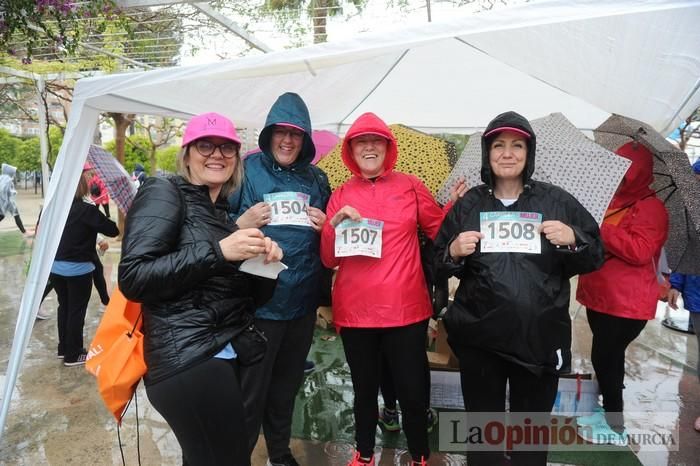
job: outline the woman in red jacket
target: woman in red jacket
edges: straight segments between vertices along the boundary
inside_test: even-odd
[[[334,322],[339,329],[351,373],[355,397],[354,404],[357,450],[350,465],[374,464],[373,454],[378,407],[377,402],[381,359],[387,360],[403,414],[403,425],[413,464],[425,464],[430,453],[427,436],[426,413],[429,402],[428,365],[425,348],[427,326],[432,310],[421,263],[417,230],[418,226],[433,240],[445,215],[423,183],[414,176],[394,171],[398,155],[396,139],[387,125],[373,113],[365,113],[358,118],[347,133],[342,146],[342,159],[354,176],[333,193],[327,207],[328,222],[324,225],[321,238],[321,255],[324,265],[329,268],[339,267],[333,290]]]
[[[603,399],[603,408],[592,415],[578,419],[579,433],[584,439],[594,443],[626,445],[628,441],[624,426],[622,389],[624,378],[626,347],[640,334],[647,322],[655,317],[659,289],[656,274],[656,266],[668,233],[668,215],[664,206],[650,187],[653,180],[653,158],[651,153],[639,143],[631,142],[618,149],[617,154],[630,159],[632,163],[614,197],[601,227],[601,234],[607,257],[601,269],[579,277],[577,300],[587,307],[587,318],[593,334],[591,358]]]

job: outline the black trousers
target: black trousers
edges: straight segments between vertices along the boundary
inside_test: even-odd
[[[310,312],[305,316],[296,320],[283,321],[263,319],[256,319],[256,324],[265,334],[268,340],[268,346],[264,359],[258,364],[240,368],[241,384],[244,395],[248,434],[248,452],[252,453],[258,438],[261,426],[263,430],[269,458],[278,458],[290,452],[291,428],[295,399],[304,378],[304,364],[312,342],[316,316],[316,312]]]
[[[342,328],[341,332],[346,358],[350,368],[354,392],[354,411],[357,448],[362,457],[370,457],[373,453],[377,423],[378,403],[377,399],[381,372],[388,372],[391,376],[398,401],[402,410],[402,425],[407,441],[409,451],[414,461],[429,457],[430,451],[428,443],[426,411],[429,405],[429,371],[425,343],[428,320],[402,327],[378,328]],[[387,360],[383,366],[382,359]]]
[[[520,412],[531,413],[532,425],[548,425],[558,386],[558,375],[554,373],[545,373],[539,376],[526,369],[525,367],[509,361],[491,352],[471,347],[450,345],[459,361],[462,390],[466,412],[489,413],[492,418],[505,421],[505,417],[498,413],[505,413],[506,399],[506,386],[509,386],[509,405],[511,413]],[[495,466],[505,464],[504,451],[474,451],[467,449],[467,463],[471,466]],[[547,451],[515,451],[510,452],[512,465],[536,465],[545,466],[547,462]]]
[[[51,273],[50,281],[56,292],[59,304],[57,314],[57,321],[59,342],[57,350],[59,355],[64,355],[66,361],[74,361],[83,350],[83,335],[84,321],[92,287],[92,273],[71,277],[67,277]]]
[[[211,358],[195,366],[157,383],[146,386],[147,395],[152,405],[164,418],[175,434],[183,453],[183,464],[190,466],[228,465],[235,466],[250,466],[250,456],[246,442],[247,436],[243,403],[237,370],[237,360]]]
[[[625,368],[625,353],[628,346],[641,332],[648,321],[618,317],[603,313],[587,308],[587,317],[593,336],[592,343],[591,358],[603,399],[603,404],[606,414],[606,420],[612,429],[621,432],[624,428],[623,403],[623,395]]]

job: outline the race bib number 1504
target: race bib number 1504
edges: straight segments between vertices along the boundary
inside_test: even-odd
[[[294,192],[277,192],[263,195],[264,202],[270,205],[271,211],[271,217],[269,225],[289,225],[312,226],[308,217],[309,195],[304,193]]]
[[[338,224],[335,229],[336,234],[335,247],[335,257],[344,257],[362,255],[377,258],[381,258],[382,246],[382,237],[383,221],[364,218],[359,222],[355,222],[351,220],[347,219]]]
[[[538,230],[542,222],[542,214],[530,212],[480,212],[480,232],[485,235],[480,242],[481,253],[498,252],[509,252],[532,253],[537,254],[541,253],[541,238]]]

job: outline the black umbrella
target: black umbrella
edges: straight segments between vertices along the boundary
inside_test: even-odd
[[[670,224],[669,236],[665,247],[671,271],[688,274],[700,274],[700,183],[695,177],[686,154],[667,140],[649,125],[636,120],[618,115],[612,115],[594,131],[595,141],[612,151],[632,141],[636,141],[648,149],[654,155],[654,180],[652,187],[667,208]]]

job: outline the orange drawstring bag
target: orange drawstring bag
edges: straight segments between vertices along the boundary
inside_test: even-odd
[[[141,304],[130,301],[115,287],[88,351],[86,362],[86,370],[96,377],[99,391],[106,406],[120,425],[124,412],[147,368],[144,360],[141,309]]]

